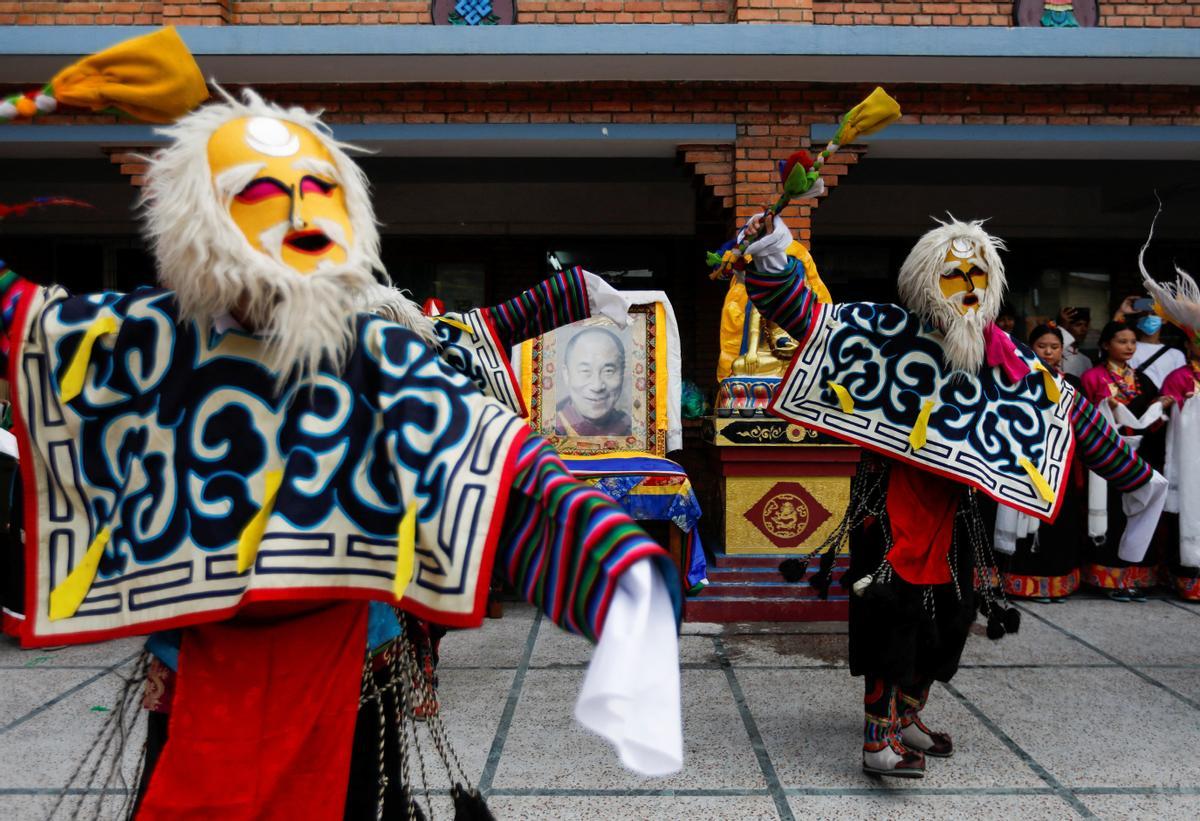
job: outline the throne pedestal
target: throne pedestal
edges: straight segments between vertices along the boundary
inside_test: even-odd
[[[850,483],[860,457],[860,449],[815,431],[771,417],[734,415],[707,419],[705,435],[717,454],[721,518],[718,525],[724,552],[709,569],[710,586],[688,605],[687,619],[700,622],[845,620],[848,610],[847,592],[834,582],[827,599],[821,600],[808,582],[787,583],[777,570],[784,557],[807,554],[821,544],[843,518],[850,498]],[[840,555],[835,563],[835,581],[848,565],[848,555]]]

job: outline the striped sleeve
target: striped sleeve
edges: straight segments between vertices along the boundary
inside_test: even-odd
[[[504,345],[510,347],[559,327],[587,318],[590,314],[587,288],[581,267],[574,267],[559,273],[511,299],[485,309]]]
[[[1071,409],[1071,422],[1076,440],[1076,455],[1083,460],[1087,468],[1115,486],[1120,492],[1125,493],[1135,490],[1148,482],[1152,474],[1151,467],[1134,452],[1094,405],[1078,391]]]
[[[495,566],[526,600],[534,604],[558,626],[596,641],[601,633],[608,607],[621,574],[641,558],[654,559],[671,596],[677,622],[681,613],[680,582],[669,553],[662,549],[609,497],[574,478],[550,445],[539,436],[530,435],[521,448]]]
[[[807,335],[809,324],[818,304],[818,297],[807,285],[800,261],[790,256],[787,267],[776,273],[768,273],[755,269],[746,270],[745,279],[746,290],[754,304],[767,319],[776,323],[796,339],[804,339]]]

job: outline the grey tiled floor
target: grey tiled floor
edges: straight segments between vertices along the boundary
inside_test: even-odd
[[[861,684],[845,671],[845,627],[841,624],[749,625],[686,625],[682,639],[686,764],[683,773],[661,780],[641,779],[623,770],[610,749],[574,724],[570,714],[588,656],[586,643],[553,629],[528,607],[510,606],[505,617],[477,631],[452,634],[444,641],[440,691],[447,730],[469,776],[485,790],[497,818],[570,819],[974,818],[1197,818],[1200,810],[1200,608],[1160,599],[1139,605],[1076,597],[1063,605],[1025,604],[1022,631],[997,643],[976,635],[969,642],[962,669],[950,686],[937,686],[927,712],[929,722],[953,732],[959,752],[951,760],[931,761],[924,781],[892,783],[869,779],[858,768]],[[44,819],[108,714],[132,665],[139,642],[126,641],[57,651],[22,651],[7,642],[0,649],[0,819]],[[69,801],[88,800],[84,817],[115,818],[124,798],[76,787]],[[124,771],[131,777],[141,740],[128,743]],[[439,800],[435,817],[450,817]]]

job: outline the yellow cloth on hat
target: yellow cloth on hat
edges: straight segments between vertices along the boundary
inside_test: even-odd
[[[208,97],[208,91],[199,67],[174,28],[165,28],[160,31],[130,39],[83,59],[59,72],[50,83],[55,99],[61,104],[97,110],[114,107],[140,120],[156,123],[169,123],[189,112]]]

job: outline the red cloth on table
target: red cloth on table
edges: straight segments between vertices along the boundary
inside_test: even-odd
[[[886,500],[894,545],[886,557],[902,580],[914,584],[944,584],[952,580],[948,557],[953,534],[955,512],[964,490],[962,485],[899,461],[893,461]]]
[[[366,642],[367,604],[353,602],[334,605],[316,612],[269,621],[237,620],[184,629],[167,742],[155,767],[137,821],[209,819],[304,819],[312,821],[342,819]]]

